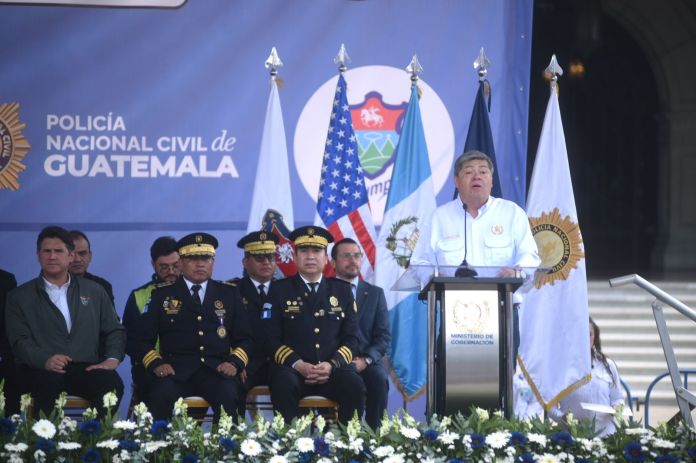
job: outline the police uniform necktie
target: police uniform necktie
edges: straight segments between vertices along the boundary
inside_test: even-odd
[[[259,296],[261,300],[261,301],[265,301],[266,297],[265,285],[263,284],[259,284],[258,286]]]
[[[317,289],[317,288],[319,284],[318,282],[311,282],[307,284],[310,286],[310,291],[311,295],[316,295]]]
[[[195,303],[196,304],[200,306],[202,303],[199,293],[201,289],[201,285],[195,284],[197,285],[192,285],[191,289],[192,291],[192,297]]]

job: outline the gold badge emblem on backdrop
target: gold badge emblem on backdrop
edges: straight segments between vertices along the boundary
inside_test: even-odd
[[[27,169],[21,162],[29,150],[30,146],[27,140],[23,137],[22,132],[26,125],[19,121],[19,103],[11,103],[9,104],[0,104],[0,189],[5,188],[16,192],[20,187],[18,179],[19,173]]]

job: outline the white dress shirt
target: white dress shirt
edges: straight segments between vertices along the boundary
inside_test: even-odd
[[[68,288],[71,282],[71,277],[68,273],[68,281],[63,285],[59,286],[52,283],[42,277],[45,285],[45,289],[50,299],[53,303],[61,312],[65,320],[68,333],[71,331],[71,317],[67,297]]]

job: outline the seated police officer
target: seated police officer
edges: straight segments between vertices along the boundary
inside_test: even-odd
[[[355,304],[349,284],[343,281],[321,276],[327,261],[326,247],[334,239],[329,232],[321,227],[308,226],[295,229],[288,237],[294,242],[296,264],[298,271],[296,275],[274,282],[262,315],[269,340],[270,353],[274,361],[271,367],[271,398],[274,408],[288,421],[300,415],[299,402],[302,397],[309,395],[320,395],[339,402],[339,420],[344,423],[350,420],[356,411],[360,417],[364,408],[365,386],[351,362],[358,342],[358,330]]]
[[[246,393],[256,385],[268,385],[268,370],[267,339],[262,322],[262,308],[267,298],[276,268],[276,245],[279,239],[274,234],[263,231],[255,231],[246,235],[238,241],[237,246],[245,251],[242,263],[245,274],[243,278],[233,280],[239,289],[248,312],[252,331],[253,345],[253,353],[247,366],[241,374],[242,386],[242,395],[240,403],[240,413],[244,410]]]
[[[248,363],[251,341],[248,316],[235,285],[211,280],[217,239],[207,233],[194,233],[179,240],[179,249],[182,277],[173,283],[164,283],[153,291],[137,332],[138,351],[144,366],[155,378],[146,402],[155,419],[167,419],[171,417],[174,402],[179,398],[193,395],[202,397],[211,404],[217,421],[222,406],[229,415],[235,417],[239,386],[237,376]],[[159,351],[155,348],[159,337]]]

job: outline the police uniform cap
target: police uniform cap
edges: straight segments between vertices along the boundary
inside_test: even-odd
[[[275,234],[264,231],[254,231],[241,238],[237,243],[237,247],[244,249],[245,253],[256,254],[274,254],[276,251],[276,245],[278,242],[278,238]]]
[[[295,247],[310,247],[325,248],[334,241],[334,239],[330,232],[324,228],[317,226],[303,226],[292,231],[289,236],[289,239],[294,242]]]
[[[193,233],[185,236],[178,241],[179,254],[181,257],[196,256],[215,256],[215,250],[218,246],[218,240],[213,236],[209,234],[201,232]]]

